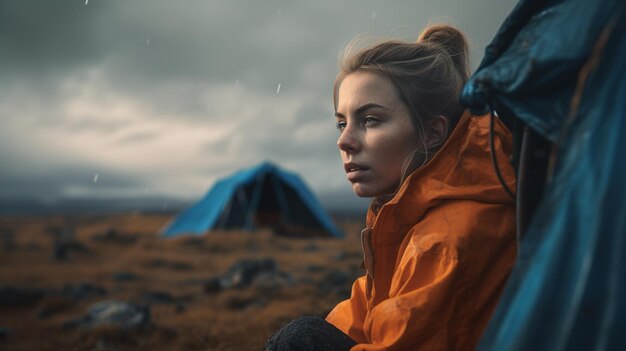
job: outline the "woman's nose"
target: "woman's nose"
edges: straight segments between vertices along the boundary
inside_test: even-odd
[[[342,132],[339,137],[337,142],[338,148],[342,151],[352,153],[357,152],[359,148],[359,143],[358,138],[350,127],[348,125]]]

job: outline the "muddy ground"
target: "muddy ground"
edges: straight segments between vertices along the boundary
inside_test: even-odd
[[[362,273],[359,234],[362,225],[356,221],[338,222],[347,235],[344,239],[295,239],[273,235],[271,231],[209,233],[199,237],[187,236],[170,239],[160,239],[158,232],[172,217],[168,215],[129,214],[102,216],[67,216],[20,218],[0,218],[0,350],[262,350],[265,341],[274,331],[294,318],[305,315],[324,315],[337,303],[348,296],[352,281]],[[104,301],[129,302],[146,310],[148,319],[137,326],[123,327],[112,324],[81,324],[92,305]],[[233,265],[240,264],[243,259],[247,263],[270,262],[272,270],[243,281],[230,277]]]

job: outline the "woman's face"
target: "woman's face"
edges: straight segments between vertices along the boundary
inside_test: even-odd
[[[345,77],[338,90],[336,118],[340,136],[337,142],[347,175],[347,179],[352,183],[353,191],[360,197],[373,197],[393,193],[399,184],[402,168],[407,156],[417,148],[417,136],[407,107],[399,98],[393,85],[386,77],[370,72],[354,72]]]

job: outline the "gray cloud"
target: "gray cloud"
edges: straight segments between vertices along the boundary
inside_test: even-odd
[[[109,48],[100,44],[105,36],[98,36],[98,31],[93,30],[106,15],[81,5],[80,1],[68,1],[50,2],[9,0],[0,3],[0,46],[3,50],[0,54],[0,64],[6,68],[11,68],[7,73],[17,76],[39,77],[76,70],[85,65],[91,64],[105,56]]]
[[[474,65],[514,2],[510,0],[440,1],[356,1],[335,2],[330,0],[300,3],[277,0],[260,2],[136,0],[89,0],[57,1],[9,0],[0,2],[0,120],[0,163],[8,166],[0,168],[0,198],[19,195],[48,197],[126,196],[146,192],[191,198],[198,197],[218,178],[266,159],[300,172],[324,201],[341,207],[364,203],[353,196],[341,168],[332,113],[331,88],[337,69],[337,59],[344,46],[358,34],[414,40],[421,27],[430,22],[446,21],[458,26],[470,36]],[[101,183],[93,183],[94,173],[100,173]]]
[[[144,142],[151,140],[159,136],[158,135],[158,134],[154,132],[138,132],[133,134],[132,134],[121,137],[118,140],[119,143],[124,144],[130,144]]]
[[[109,198],[113,192],[116,196],[124,198],[138,194],[133,192],[144,184],[140,178],[130,176],[125,173],[116,173],[110,170],[100,170],[96,167],[87,165],[63,165],[61,160],[56,164],[38,172],[16,174],[0,173],[0,198],[18,199],[19,198],[40,199],[48,201],[53,201],[60,198],[84,197]],[[124,197],[124,193],[129,194]]]

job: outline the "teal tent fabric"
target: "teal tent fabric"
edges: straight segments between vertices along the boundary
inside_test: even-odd
[[[278,214],[273,224],[287,226],[314,231],[324,232],[333,237],[340,237],[344,234],[337,228],[314,195],[297,174],[279,168],[270,162],[265,162],[256,166],[236,173],[218,181],[206,195],[198,202],[178,215],[162,232],[163,237],[170,237],[182,234],[202,234],[209,230],[220,229],[234,229],[255,230],[257,225],[254,217],[264,211]]]
[[[543,196],[520,245],[518,259],[495,313],[479,345],[478,350],[626,350],[626,257],[626,3],[622,0],[592,1],[585,0],[553,1],[526,0],[519,3],[504,23],[487,49],[483,61],[464,89],[461,100],[476,113],[494,109],[501,115],[527,126],[554,143],[548,176]]]

